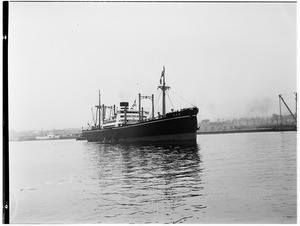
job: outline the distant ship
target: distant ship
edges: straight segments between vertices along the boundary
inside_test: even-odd
[[[160,79],[160,86],[158,86],[162,91],[162,114],[158,113],[158,117],[154,117],[154,95],[148,96],[143,96],[139,93],[139,103],[138,110],[134,110],[135,102],[131,108],[128,102],[120,102],[119,108],[116,112],[116,106],[109,106],[101,105],[101,95],[99,90],[99,105],[97,105],[97,114],[99,110],[99,123],[88,129],[82,131],[82,137],[85,137],[89,142],[112,143],[129,143],[138,142],[142,143],[147,142],[172,142],[170,143],[196,142],[197,119],[198,109],[197,107],[192,107],[166,113],[166,102],[165,98],[166,92],[170,87],[166,86],[165,81],[165,68],[163,68]],[[152,99],[152,111],[151,118],[149,112],[144,111],[141,105],[141,99]],[[111,110],[112,113],[107,119],[106,114],[107,109]]]
[[[53,140],[60,139],[60,135],[50,134],[48,134],[44,136],[36,136],[35,139],[38,140]]]

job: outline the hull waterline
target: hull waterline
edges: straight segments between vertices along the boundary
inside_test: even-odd
[[[83,131],[83,135],[87,140],[91,142],[112,143],[133,143],[166,142],[196,142],[197,119],[195,115],[183,115],[178,116],[170,115],[166,118],[159,119],[142,122],[136,124],[130,125],[126,125],[119,127],[107,129],[89,130]]]

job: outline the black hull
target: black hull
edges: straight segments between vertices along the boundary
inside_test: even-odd
[[[128,125],[109,129],[87,130],[83,130],[83,135],[87,140],[91,142],[112,143],[133,143],[137,142],[144,143],[152,143],[150,142],[160,143],[169,142],[167,143],[176,142],[196,142],[197,118],[198,108],[193,108],[195,109],[185,111],[167,114],[165,118],[142,122],[132,125]]]

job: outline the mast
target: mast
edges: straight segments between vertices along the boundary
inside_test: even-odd
[[[138,96],[139,100],[139,123],[141,120],[141,95],[139,92]]]
[[[99,128],[101,128],[101,106],[100,108],[101,104],[101,94],[99,89],[99,108],[98,106],[99,112]]]
[[[101,127],[101,94],[99,89],[99,104],[95,106],[97,109],[96,114],[96,118],[95,122],[96,121],[95,126],[97,129],[97,114],[99,110],[99,120],[98,125],[100,129]]]
[[[165,68],[163,65],[163,70],[161,76],[162,79],[163,77],[163,82],[162,86],[158,86],[158,88],[162,89],[162,115],[164,117],[166,113],[166,102],[165,98],[166,90],[170,89],[170,87],[166,86],[165,81]],[[161,78],[160,80],[160,85],[161,83]]]
[[[163,92],[162,107],[162,112],[163,116],[165,116],[166,110],[165,95],[165,90],[166,92],[165,85],[165,67],[163,67],[163,73],[162,71],[163,81],[163,86],[162,90]]]
[[[105,106],[106,105],[102,104],[102,124],[104,122],[105,116],[106,111]]]
[[[154,94],[151,95],[152,105],[152,119],[154,119]]]
[[[295,92],[295,116],[297,120],[297,92]]]
[[[280,116],[280,122],[282,128],[282,118],[281,105],[281,101],[280,97],[281,97],[279,94],[279,102]]]
[[[124,109],[124,119],[125,121],[124,123],[126,126],[127,122],[127,108],[129,107],[125,106]]]
[[[138,99],[139,97],[139,122],[143,121],[143,108],[141,104],[141,100],[144,99],[151,99],[152,103],[152,119],[154,119],[154,94],[150,95],[152,96],[148,95],[146,95],[142,96],[139,92]]]

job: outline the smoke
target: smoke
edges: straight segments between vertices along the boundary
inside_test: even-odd
[[[246,106],[246,114],[251,116],[255,115],[259,116],[269,114],[271,113],[272,102],[270,98],[265,98],[258,100],[256,99],[254,100]]]

